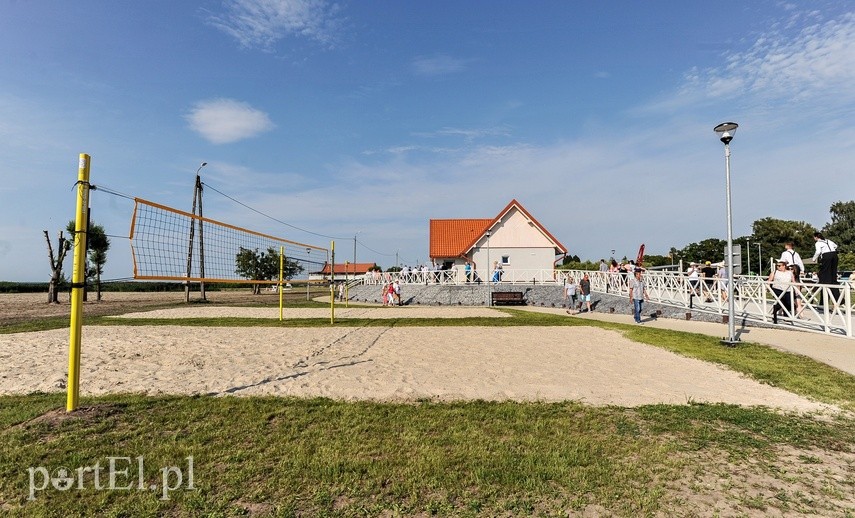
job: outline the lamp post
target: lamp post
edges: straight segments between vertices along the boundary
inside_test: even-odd
[[[732,226],[731,197],[730,166],[730,149],[729,145],[739,124],[732,122],[725,122],[716,126],[714,130],[725,147],[726,177],[726,202],[727,224],[727,264],[728,280],[727,284],[728,300],[728,337],[721,341],[726,345],[733,346],[740,341],[735,335],[735,328],[734,315],[735,311],[734,298],[733,255]]]
[[[750,259],[750,237],[746,237],[747,247],[746,245],[747,253],[747,261],[748,269],[747,274],[750,275],[751,262]]]
[[[762,262],[761,251],[761,245],[760,243],[756,243],[756,244],[758,248],[758,275],[763,276]]]
[[[488,292],[487,303],[488,307],[492,305],[492,300],[491,296],[492,290],[492,280],[490,270],[490,242],[491,230],[488,229],[485,233],[487,240],[487,255],[486,268]]]
[[[354,275],[354,279],[355,277],[356,259],[357,241],[357,237],[360,232],[361,234],[361,231],[357,231],[354,235],[354,248],[353,255]],[[345,277],[347,277],[347,272],[345,272]]]
[[[311,249],[307,247],[306,249],[307,255],[307,278],[306,293],[307,301],[310,300],[309,292],[310,280],[310,274],[308,258],[310,257]]]

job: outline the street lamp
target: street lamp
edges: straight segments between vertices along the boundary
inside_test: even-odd
[[[735,335],[735,330],[734,313],[735,315],[734,296],[733,255],[732,226],[731,197],[730,166],[730,149],[729,145],[739,124],[732,122],[725,122],[716,126],[714,130],[725,147],[726,177],[726,201],[727,223],[727,264],[728,280],[727,284],[728,300],[728,337],[722,341],[725,345],[733,346],[740,341]]]
[[[750,237],[746,237],[747,247],[746,245],[747,253],[747,266],[748,264],[747,274],[750,275],[751,262],[750,259]]]
[[[491,230],[488,229],[485,233],[487,240],[487,255],[486,268],[485,268],[487,276],[488,295],[487,300],[487,305],[490,306],[492,305],[492,300],[491,296],[492,288],[492,280],[490,270],[490,242]]]
[[[760,243],[756,243],[756,244],[758,248],[758,275],[763,276],[762,262],[761,251],[761,245]]]

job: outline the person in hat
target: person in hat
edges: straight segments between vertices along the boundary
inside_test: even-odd
[[[778,310],[785,310],[784,315],[793,315],[792,283],[795,281],[792,270],[788,268],[788,263],[784,260],[778,260],[776,263],[776,269],[769,276],[767,280],[771,283],[771,288],[775,296],[775,303],[772,310],[773,323],[778,324]]]

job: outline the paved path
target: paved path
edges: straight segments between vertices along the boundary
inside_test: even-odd
[[[855,376],[855,341],[842,337],[792,330],[749,327],[742,329],[737,328],[737,332],[742,340],[771,346],[777,349],[809,357],[851,374]],[[726,337],[728,333],[727,324],[661,318],[653,321],[648,318],[643,325],[659,328],[703,334],[716,337]],[[632,315],[602,313],[583,313],[569,318],[591,319],[634,325]],[[518,309],[557,314],[566,314],[563,310],[550,308],[521,307]]]

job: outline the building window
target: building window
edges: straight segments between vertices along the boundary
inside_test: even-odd
[[[501,264],[504,265],[509,265],[510,263],[509,256],[507,255],[503,255],[501,258]]]

